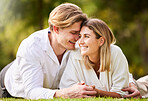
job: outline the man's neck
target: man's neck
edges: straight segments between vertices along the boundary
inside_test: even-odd
[[[61,64],[63,57],[63,56],[66,51],[64,51],[64,53],[60,55],[57,56],[59,63]]]
[[[61,63],[63,56],[66,50],[67,49],[62,48],[64,47],[59,47],[59,46],[56,39],[54,38],[53,38],[52,34],[48,34],[48,36],[51,46],[53,49],[53,50],[59,61],[59,63]]]

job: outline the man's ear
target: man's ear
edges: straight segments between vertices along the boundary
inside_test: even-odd
[[[58,34],[59,33],[58,30],[59,30],[58,27],[54,26],[53,27],[53,31]]]
[[[104,37],[100,37],[98,41],[100,46],[102,46],[105,42],[105,38]]]

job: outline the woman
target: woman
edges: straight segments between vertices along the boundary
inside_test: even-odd
[[[123,88],[128,87],[129,79],[128,63],[122,51],[118,46],[112,44],[116,43],[115,42],[115,38],[112,32],[108,26],[107,27],[106,23],[101,20],[97,19],[88,19],[90,20],[84,22],[81,29],[80,34],[80,38],[78,42],[80,49],[71,52],[70,55],[68,62],[60,83],[60,88],[66,88],[71,86],[76,83],[83,81],[84,81],[86,85],[93,86],[97,92],[97,96],[106,97],[121,97],[127,94],[127,92],[124,92],[120,90]]]

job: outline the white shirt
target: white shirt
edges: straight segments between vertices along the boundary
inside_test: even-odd
[[[62,77],[61,80],[60,84],[60,88],[66,88],[71,86],[76,83],[81,82],[82,79],[86,84],[87,85],[95,85],[96,88],[99,89],[106,91],[115,92],[122,95],[126,95],[128,93],[126,92],[121,91],[122,88],[127,87],[128,87],[129,83],[129,75],[128,64],[126,58],[122,52],[122,51],[119,47],[115,45],[111,45],[111,60],[110,71],[108,75],[107,72],[108,71],[102,72],[100,72],[100,76],[99,80],[93,68],[89,69],[86,68],[82,59],[82,57],[79,49],[74,51],[71,51],[70,54],[68,62]]]
[[[6,73],[4,82],[7,90],[11,95],[17,97],[21,97],[31,99],[42,99],[40,98],[46,99],[53,98],[54,95],[56,91],[59,87],[59,83],[64,70],[68,59],[69,54],[68,50],[64,55],[61,64],[59,64],[59,62],[50,44],[48,36],[48,30],[49,28],[43,30],[41,30],[34,33],[24,40],[22,41],[21,45],[20,45],[16,56],[16,60],[14,62],[11,66]]]

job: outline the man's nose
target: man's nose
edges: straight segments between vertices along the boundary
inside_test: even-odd
[[[76,34],[75,37],[76,42],[79,38],[79,34]]]

